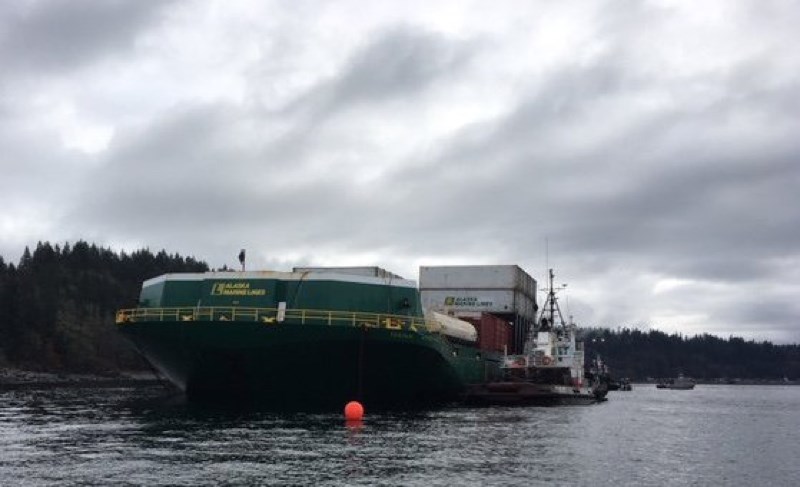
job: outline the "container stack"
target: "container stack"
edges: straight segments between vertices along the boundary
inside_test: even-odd
[[[460,316],[460,319],[471,323],[475,328],[477,332],[479,349],[500,352],[509,351],[511,332],[511,324],[504,319],[490,313],[482,312],[479,317],[474,317],[469,314]]]
[[[505,349],[510,353],[522,353],[527,334],[534,321],[537,309],[536,298],[536,281],[517,265],[499,265],[495,266],[420,266],[420,288],[421,300],[424,308],[447,314],[472,323],[477,328],[480,347],[500,351]]]
[[[387,279],[403,279],[402,277],[386,270],[380,267],[372,266],[357,266],[355,267],[294,267],[292,272],[299,273],[307,272],[320,273],[355,275],[371,277],[377,277]]]

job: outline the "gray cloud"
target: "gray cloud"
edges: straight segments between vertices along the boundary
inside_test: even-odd
[[[67,14],[62,3],[33,4],[28,10],[5,7],[19,22],[6,22],[1,35],[17,46],[30,37],[31,57],[13,68],[41,76],[44,91],[54,70],[65,70],[53,97],[66,96],[81,117],[99,116],[115,129],[107,147],[94,155],[66,149],[60,141],[70,133],[39,125],[48,115],[27,113],[38,101],[0,99],[0,146],[3,156],[2,204],[33,202],[55,209],[46,230],[14,230],[15,240],[0,239],[4,253],[23,238],[60,239],[88,238],[119,246],[148,245],[196,255],[214,266],[233,263],[238,248],[247,247],[254,265],[381,265],[414,279],[417,265],[449,263],[516,263],[542,278],[548,240],[549,262],[570,285],[570,304],[579,322],[607,326],[631,324],[691,333],[709,332],[798,341],[796,294],[800,289],[800,226],[797,100],[800,58],[784,45],[796,41],[794,7],[771,3],[770,19],[750,19],[745,2],[733,2],[727,23],[687,16],[677,8],[639,7],[617,11],[609,4],[566,31],[546,31],[560,22],[534,23],[544,12],[506,13],[499,27],[477,16],[455,31],[414,18],[356,19],[337,25],[335,9],[321,12],[318,20],[294,17],[291,8],[262,30],[258,13],[237,23],[253,30],[219,27],[231,44],[222,52],[252,56],[218,65],[201,56],[190,62],[149,49],[142,59],[125,56],[137,38],[151,36],[166,52],[188,52],[180,39],[194,34],[193,17],[217,20],[195,4],[182,10],[184,25],[156,7],[85,3]],[[127,110],[93,108],[96,98],[73,87],[91,78],[91,73],[72,78],[69,69],[115,58],[135,74],[195,79],[201,88],[207,75],[230,68],[235,83],[221,83],[214,96],[138,90],[128,77],[122,96],[158,101],[146,107],[123,103]],[[312,38],[331,26],[357,35],[333,46],[291,40]],[[570,6],[550,7],[545,18],[574,22]],[[336,52],[336,60],[318,71],[312,61]],[[279,47],[260,50],[266,39],[283,39]],[[64,53],[49,48],[56,38],[65,40]],[[102,18],[115,29],[95,26]]]
[[[132,47],[134,41],[143,28],[153,21],[157,14],[172,2],[141,1],[131,2],[119,0],[100,1],[82,0],[43,0],[37,1],[19,2],[13,9],[6,4],[0,23],[0,61],[6,70],[15,69],[39,73],[76,68],[108,55],[117,54]]]
[[[349,107],[363,103],[373,103],[391,100],[403,100],[424,90],[432,85],[455,77],[471,56],[469,45],[461,45],[442,36],[412,28],[397,27],[381,35],[352,57],[342,71],[331,83],[323,85],[313,96],[323,99],[319,111],[324,113],[337,107]]]
[[[266,113],[267,117],[279,117],[295,121],[292,127],[268,148],[276,157],[299,158],[311,147],[309,141],[325,129],[324,125],[337,116],[345,118],[360,110],[369,114],[370,123],[390,123],[390,114],[398,110],[408,109],[407,99],[424,98],[430,92],[455,78],[467,67],[476,47],[476,43],[451,39],[411,26],[394,26],[378,34],[356,50],[334,76],[322,80],[275,113]]]

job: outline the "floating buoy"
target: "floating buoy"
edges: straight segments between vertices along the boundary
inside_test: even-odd
[[[345,418],[349,421],[360,421],[363,417],[364,413],[364,409],[360,402],[356,401],[351,401],[346,404],[344,410]]]

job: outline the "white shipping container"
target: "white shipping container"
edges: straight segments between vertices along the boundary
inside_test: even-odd
[[[374,266],[365,266],[361,267],[297,267],[293,268],[293,272],[301,273],[303,272],[326,273],[337,274],[354,275],[384,278],[392,278],[403,279],[402,277],[397,275],[382,268]]]
[[[485,312],[499,314],[516,314],[529,319],[534,320],[535,301],[529,296],[523,294],[519,291],[507,289],[427,289],[420,292],[423,308],[445,312]]]
[[[523,294],[535,297],[536,289],[536,281],[517,265],[490,265],[488,266],[421,266],[419,281],[421,290],[436,289],[511,289],[518,290]]]

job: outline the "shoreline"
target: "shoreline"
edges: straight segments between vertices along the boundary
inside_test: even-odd
[[[141,371],[121,372],[111,375],[42,372],[30,371],[19,369],[2,367],[0,371],[0,392],[10,390],[45,388],[70,387],[122,387],[162,385],[172,387],[167,380],[156,376],[151,372]]]

